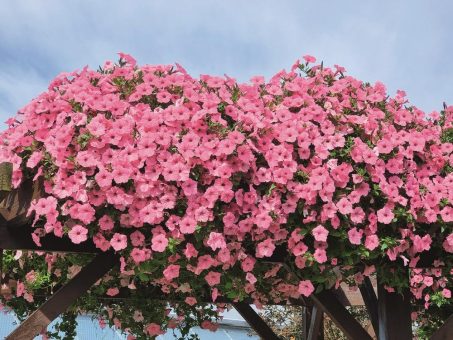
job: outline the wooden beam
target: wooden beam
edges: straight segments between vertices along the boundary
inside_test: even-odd
[[[81,296],[97,281],[101,278],[119,262],[117,256],[110,252],[106,252],[98,255],[73,278],[66,285],[61,288],[46,301],[39,309],[34,312],[9,335],[4,339],[11,340],[30,340],[39,334],[56,318]]]
[[[323,334],[320,333],[323,332],[323,321],[324,319],[322,310],[320,310],[318,306],[313,306],[312,312],[311,315],[310,327],[309,328],[307,340],[319,340],[323,339]]]
[[[431,340],[451,340],[453,336],[453,315],[451,315],[439,329],[434,333],[430,339]]]
[[[365,277],[363,284],[359,288],[370,317],[371,323],[373,327],[375,334],[378,335],[379,329],[378,305],[378,300],[371,281],[369,277]]]
[[[266,340],[278,340],[280,339],[269,326],[253,309],[250,305],[240,302],[242,303],[233,303],[234,308],[236,309],[243,318],[253,329],[260,337]]]
[[[6,227],[0,225],[0,248],[6,250],[30,250],[37,251],[60,252],[85,253],[99,253],[102,251],[95,247],[94,243],[90,240],[79,244],[72,243],[69,238],[65,237],[59,238],[52,234],[48,234],[41,238],[41,242],[42,246],[40,247],[36,245],[31,236],[33,229],[29,227]]]
[[[379,329],[378,340],[410,340],[413,338],[412,331],[411,310],[410,295],[408,290],[405,290],[403,294],[394,293],[390,293],[384,288],[383,284],[378,284],[378,307]]]
[[[371,336],[366,331],[360,324],[346,309],[338,300],[332,292],[327,290],[320,293],[311,295],[311,298],[315,305],[322,311],[327,314],[330,318],[344,334],[348,339],[355,340],[372,340]]]

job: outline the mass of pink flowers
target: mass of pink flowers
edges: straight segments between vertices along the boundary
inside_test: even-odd
[[[98,72],[88,69],[58,75],[47,90],[22,109],[17,117],[8,121],[9,128],[0,135],[0,160],[13,163],[13,183],[16,188],[26,178],[43,179],[46,195],[32,204],[34,239],[38,245],[45,234],[68,237],[75,243],[92,242],[102,251],[113,250],[121,255],[120,280],[113,276],[103,279],[110,295],[115,295],[120,287],[133,289],[144,273],[147,285],[159,286],[164,294],[178,292],[190,306],[207,294],[214,302],[221,296],[239,300],[249,296],[258,305],[311,295],[317,289],[336,287],[345,280],[354,285],[377,272],[389,291],[410,285],[413,295],[429,307],[431,295],[439,294],[451,300],[453,248],[453,105],[429,114],[409,105],[402,90],[390,98],[383,83],[368,84],[346,75],[342,67],[329,68],[315,63],[315,58],[308,56],[294,64],[290,71],[281,71],[267,81],[261,76],[253,77],[249,83],[238,83],[234,78],[204,75],[194,79],[179,65],[138,65],[130,55],[121,54],[120,63],[107,62]],[[160,325],[148,324],[149,334],[161,334]],[[430,259],[428,265],[418,266],[424,258]]]

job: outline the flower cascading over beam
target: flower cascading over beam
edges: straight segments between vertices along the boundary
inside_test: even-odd
[[[223,305],[199,304],[207,294],[213,302],[225,298],[236,301],[251,299],[257,306],[299,299],[345,283],[355,287],[376,274],[385,290],[401,292],[410,289],[414,303],[413,318],[420,325],[427,324],[426,314],[433,313],[444,319],[445,310],[451,306],[453,251],[453,106],[445,106],[442,111],[427,114],[408,103],[403,90],[389,98],[382,82],[372,85],[347,76],[343,67],[316,65],[311,55],[295,63],[289,72],[283,70],[266,82],[263,76],[253,77],[250,83],[238,83],[234,78],[203,75],[196,80],[179,65],[138,65],[131,56],[121,53],[119,63],[106,62],[98,71],[88,69],[57,75],[47,90],[22,109],[0,136],[0,163],[12,163],[12,186],[17,189],[27,181],[41,182],[42,195],[33,201],[28,212],[32,217],[33,239],[38,247],[48,234],[82,245],[91,241],[102,252],[113,251],[120,257],[120,266],[105,276],[70,309],[73,313],[84,311],[99,315],[100,324],[111,323],[140,340],[178,327],[184,336],[195,325],[214,330]],[[13,289],[2,301],[24,318],[42,295],[70,280],[92,257],[20,251],[4,253],[3,268]],[[143,306],[143,291],[158,287],[169,300],[176,295],[185,302],[173,303],[173,314],[166,303]],[[279,249],[285,249],[278,263],[269,261]],[[130,299],[119,301],[114,298],[126,289]],[[100,305],[95,296],[111,297]]]

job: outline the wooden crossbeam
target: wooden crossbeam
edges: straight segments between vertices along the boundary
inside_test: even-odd
[[[318,308],[329,316],[329,317],[345,335],[349,340],[371,340],[372,338],[360,324],[345,308],[331,291],[322,291],[321,293],[311,295],[311,299]]]
[[[8,227],[0,225],[0,248],[6,250],[29,250],[40,251],[57,252],[80,253],[99,253],[102,251],[95,247],[94,243],[90,240],[79,244],[74,244],[67,237],[59,238],[52,234],[48,234],[41,238],[41,247],[35,244],[31,236],[33,229],[29,227]]]
[[[39,309],[34,312],[11,333],[4,339],[11,340],[30,340],[40,333],[56,318],[81,296],[97,281],[101,278],[118,263],[118,257],[109,252],[99,254],[72,279],[66,285],[61,288],[46,301]]]
[[[260,337],[266,340],[278,340],[280,339],[269,326],[253,309],[250,305],[240,302],[242,303],[233,303],[234,308],[237,310],[244,320],[248,321],[247,322]]]
[[[430,339],[431,340],[451,340],[453,336],[453,315],[451,315],[439,329],[434,333]]]

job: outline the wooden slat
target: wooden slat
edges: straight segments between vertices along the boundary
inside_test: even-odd
[[[378,306],[379,328],[379,333],[378,340],[409,340],[413,339],[412,332],[411,311],[410,296],[409,292],[405,290],[404,294],[390,293],[384,288],[382,284],[378,284]]]
[[[322,337],[323,339],[323,333],[322,335],[320,334],[323,328],[323,312],[316,306],[314,306],[311,315],[310,328],[309,328],[307,340],[321,340]]]
[[[280,339],[273,331],[269,326],[253,309],[250,305],[243,303],[233,303],[234,308],[236,309],[243,318],[253,329],[260,337],[266,340],[278,340]]]
[[[371,281],[368,277],[365,277],[363,284],[359,287],[366,307],[368,311],[373,328],[376,335],[378,335],[379,329],[378,306],[378,300]]]
[[[430,339],[431,340],[451,340],[453,337],[453,315],[451,315],[439,329],[434,333]]]
[[[42,305],[39,309],[34,312],[5,339],[10,340],[30,340],[43,331],[49,324],[69,307],[75,300],[81,296],[97,281],[101,278],[118,263],[118,258],[112,253],[108,252],[97,255],[92,262],[85,267],[72,279],[64,286],[60,289]]]
[[[348,339],[355,340],[371,340],[372,338],[360,324],[346,309],[338,300],[334,294],[330,291],[324,291],[320,293],[312,295],[311,298],[315,305],[321,310],[329,316],[329,317],[345,335]]]
[[[311,310],[312,308],[303,306],[305,307],[302,307],[302,334],[301,339],[303,340],[307,340],[308,338],[308,334],[310,327],[311,314]]]

